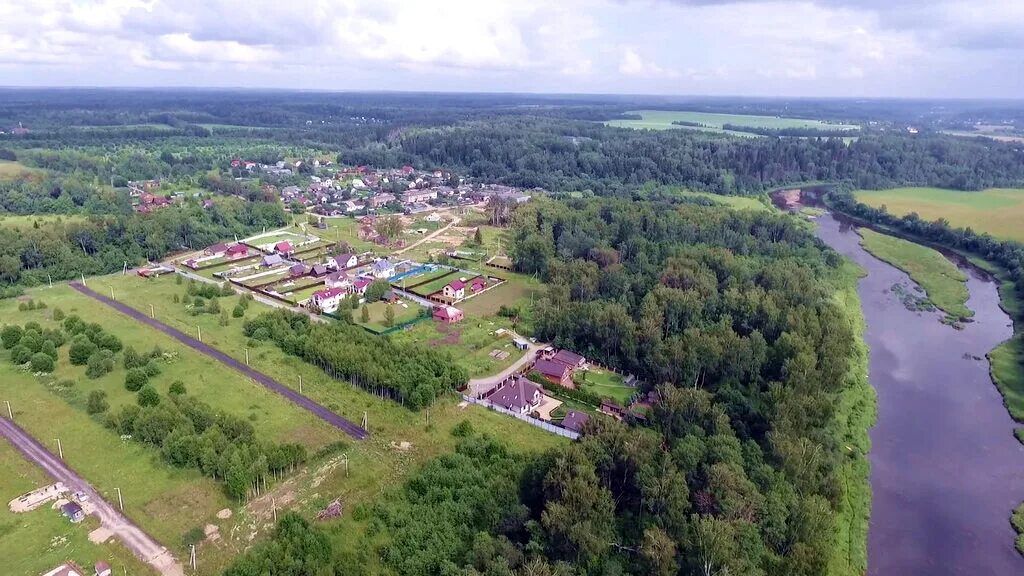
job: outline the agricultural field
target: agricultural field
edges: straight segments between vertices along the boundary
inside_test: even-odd
[[[978,232],[984,232],[1003,240],[1024,241],[1024,189],[990,189],[974,192],[957,191],[934,188],[897,188],[878,191],[860,191],[855,194],[859,201],[874,207],[885,206],[889,213],[900,216],[915,212],[923,219],[930,222],[943,217],[955,227],[969,227]]]
[[[66,346],[61,348],[57,368],[52,375],[37,377],[10,364],[4,353],[0,366],[0,388],[15,408],[15,419],[39,440],[60,437],[69,463],[109,498],[119,486],[125,497],[127,514],[162,543],[172,548],[179,556],[183,554],[182,537],[189,529],[213,523],[226,533],[240,525],[216,517],[217,511],[239,507],[225,496],[221,485],[191,469],[178,469],[162,462],[155,449],[136,442],[122,440],[85,411],[86,398],[94,389],[106,392],[111,412],[136,401],[136,394],[124,388],[125,371],[117,355],[113,372],[94,380],[84,377],[85,367],[70,365]],[[143,353],[158,345],[165,354],[158,362],[161,372],[150,380],[165,399],[172,381],[184,382],[189,395],[250,422],[260,438],[276,442],[297,442],[306,446],[310,454],[344,437],[336,430],[227,367],[184,346],[172,338],[101,305],[63,284],[34,291],[32,296],[47,303],[47,310],[18,311],[16,301],[0,301],[0,312],[6,320],[21,323],[34,320],[45,326],[54,324],[50,317],[54,308],[96,323]],[[210,574],[230,560],[239,542],[225,542],[226,546],[206,546],[203,551]],[[165,305],[188,315],[186,308],[167,295]],[[221,297],[223,308],[232,308],[238,297]],[[96,278],[89,283],[98,290],[105,288]],[[174,292],[185,294],[183,284]]]
[[[150,567],[137,560],[128,550],[113,540],[100,545],[89,542],[88,533],[99,526],[99,521],[91,517],[80,524],[72,524],[57,510],[51,508],[51,503],[29,512],[14,514],[6,504],[15,498],[32,490],[48,485],[54,482],[42,470],[28,461],[5,440],[0,440],[0,462],[5,463],[0,479],[0,555],[5,574],[30,575],[40,574],[68,560],[72,560],[84,567],[92,567],[97,561],[106,561],[119,573],[125,570],[132,574],[155,574]]]
[[[804,128],[824,130],[859,130],[859,126],[843,124],[832,124],[816,120],[736,114],[723,114],[681,111],[640,110],[627,113],[641,115],[643,120],[612,120],[605,123],[610,126],[626,128],[663,130],[664,129],[684,128],[725,133],[740,136],[752,137],[756,135],[747,132],[726,130],[722,127],[727,124],[756,128],[781,129],[788,128]],[[671,124],[676,121],[691,122],[705,125],[701,127],[690,127]]]
[[[38,169],[29,167],[19,162],[5,161],[0,161],[0,181],[7,180],[19,180],[32,177],[41,177],[44,172]]]
[[[377,333],[390,329],[386,324],[385,310],[390,307],[394,313],[393,326],[398,326],[411,321],[419,317],[424,308],[415,303],[402,300],[394,304],[381,301],[363,304],[359,309],[353,311],[353,318],[355,323]],[[364,306],[368,309],[369,319],[365,324],[361,320],[361,310]]]
[[[625,384],[622,376],[605,369],[595,367],[585,371],[581,370],[576,372],[573,379],[578,388],[596,394],[602,398],[612,400],[622,406],[626,406],[629,400],[637,391]]]
[[[393,402],[380,399],[348,383],[334,379],[323,371],[295,357],[287,355],[273,344],[249,340],[242,332],[243,323],[234,319],[226,326],[220,326],[213,315],[189,316],[182,306],[172,303],[173,294],[183,291],[171,276],[148,280],[133,276],[114,275],[89,281],[101,287],[103,282],[113,285],[117,299],[143,312],[154,306],[158,319],[180,330],[195,332],[197,326],[202,328],[204,341],[232,358],[244,361],[248,347],[250,366],[298,390],[301,377],[302,394],[347,418],[358,421],[366,414],[370,436],[366,441],[347,445],[348,476],[337,458],[311,464],[283,486],[271,489],[271,493],[246,507],[244,516],[269,523],[269,499],[274,496],[279,505],[284,501],[308,518],[335,498],[340,497],[345,503],[345,516],[332,526],[331,537],[342,550],[359,540],[355,537],[367,529],[367,516],[353,517],[349,511],[378,498],[382,493],[397,487],[414,471],[430,459],[453,450],[457,440],[450,432],[461,421],[469,421],[474,429],[504,440],[512,450],[523,452],[541,451],[564,444],[566,440],[521,421],[478,406],[459,407],[458,396],[442,397],[425,413],[415,413]],[[271,307],[256,301],[250,304],[246,317],[272,311]],[[413,328],[431,327],[432,322],[425,322]],[[389,337],[396,338],[405,335],[404,330]]]
[[[523,353],[515,347],[509,334],[495,334],[499,328],[511,329],[511,323],[505,319],[480,320],[467,318],[462,322],[450,325],[437,322],[432,320],[419,323],[408,329],[388,336],[398,342],[414,342],[433,347],[442,347],[451,352],[457,363],[467,369],[472,377],[480,377],[497,373],[505,369],[522,357]],[[491,355],[496,351],[503,352],[508,354]]]
[[[865,249],[880,259],[904,271],[925,290],[930,301],[947,314],[959,318],[969,318],[974,314],[966,305],[969,295],[966,285],[967,276],[957,266],[936,250],[902,239],[882,234],[866,228],[858,229],[862,239],[861,243]]]

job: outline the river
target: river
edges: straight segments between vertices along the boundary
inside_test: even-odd
[[[873,444],[870,456],[873,497],[868,542],[868,574],[882,576],[994,575],[1024,575],[1024,559],[1014,548],[1015,533],[1009,523],[1010,511],[1024,499],[1024,448],[1013,436],[1014,426],[989,375],[986,353],[1012,335],[1011,320],[1000,308],[996,284],[982,272],[968,268],[969,308],[975,312],[975,321],[958,330],[939,322],[939,312],[911,312],[890,289],[895,284],[914,285],[905,273],[865,252],[853,227],[828,213],[818,218],[817,234],[824,242],[856,262],[867,272],[858,287],[867,326],[866,339],[870,349],[869,378],[878,395],[878,420],[870,435]]]

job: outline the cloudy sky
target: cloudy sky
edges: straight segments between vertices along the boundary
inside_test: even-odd
[[[795,96],[1024,97],[1024,0],[30,0],[0,0],[0,86],[193,86],[368,90],[478,91]]]

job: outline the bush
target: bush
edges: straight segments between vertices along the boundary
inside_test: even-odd
[[[471,423],[467,420],[462,420],[452,429],[451,434],[456,437],[467,437],[472,435],[474,431]]]
[[[149,360],[142,368],[145,372],[148,377],[152,377],[158,375],[161,371],[161,370],[158,364],[152,360]]]
[[[147,383],[149,378],[144,369],[140,368],[134,368],[129,370],[125,378],[125,386],[129,391],[136,392],[140,390]]]
[[[233,308],[232,315],[235,318],[242,318],[245,313],[245,309],[240,303]]]
[[[114,368],[113,353],[107,350],[99,350],[90,356],[87,362],[87,368],[85,373],[88,378],[93,379],[101,377],[111,372]]]
[[[52,319],[57,322],[61,322],[65,317],[65,315],[61,308],[57,308],[53,309],[52,314]]]
[[[29,349],[31,352],[36,353],[41,351],[43,343],[43,339],[41,333],[35,329],[26,329],[22,337],[19,342],[19,345]]]
[[[94,415],[106,412],[109,408],[109,403],[106,398],[107,394],[105,391],[99,390],[94,390],[90,392],[87,401],[87,414]]]
[[[72,340],[69,350],[69,356],[71,364],[76,365],[83,365],[87,364],[89,357],[97,351],[98,347],[87,337],[83,334],[78,334]]]
[[[186,532],[182,537],[182,541],[185,548],[198,544],[205,540],[205,533],[203,527],[194,527]]]
[[[219,303],[217,299],[211,299],[206,307],[206,312],[212,314],[218,314],[221,310]]]
[[[160,402],[160,397],[156,390],[151,385],[145,385],[138,391],[137,402],[139,406],[146,407],[157,406]]]
[[[219,320],[218,322],[220,326],[229,326],[229,318],[226,310],[222,310],[220,316]]]
[[[45,353],[39,352],[31,356],[30,361],[32,372],[39,372],[48,373],[53,371],[55,364],[53,358]]]
[[[186,388],[183,382],[179,380],[174,380],[176,381],[172,382],[169,388],[169,394],[173,396],[182,396],[186,394]]]
[[[172,299],[174,304],[176,304],[180,302],[180,297],[176,294],[174,294]]]
[[[13,348],[11,354],[11,360],[14,365],[22,365],[27,363],[30,361],[33,354],[28,348],[18,345]]]
[[[0,333],[0,341],[2,344],[4,349],[12,349],[18,344],[23,335],[23,329],[17,325],[6,325]]]
[[[56,362],[58,355],[56,346],[52,340],[44,340],[41,347],[40,352],[41,352],[49,356]]]
[[[121,351],[123,347],[123,345],[120,339],[114,335],[101,329],[101,330],[94,335],[93,340],[97,346],[115,353]]]

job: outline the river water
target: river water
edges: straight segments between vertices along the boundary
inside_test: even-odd
[[[979,271],[968,268],[969,308],[975,312],[975,321],[958,330],[939,322],[939,312],[910,312],[890,290],[895,283],[913,284],[905,273],[873,257],[860,246],[859,237],[851,226],[828,213],[818,219],[817,236],[839,252],[851,258],[867,272],[858,287],[867,326],[866,339],[870,349],[869,378],[878,395],[878,422],[871,432],[870,475],[873,497],[868,543],[870,576],[1024,575],[1024,558],[1013,549],[1015,534],[1009,522],[1010,511],[1024,499],[1024,447],[1013,437],[1013,424],[989,375],[986,353],[1013,334],[1009,317],[1000,309],[996,284]]]

